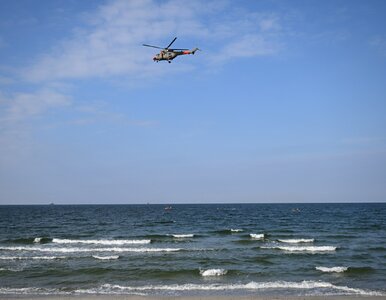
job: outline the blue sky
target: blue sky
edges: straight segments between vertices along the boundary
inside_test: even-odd
[[[221,202],[384,202],[386,197],[386,1],[361,1],[350,0],[318,1],[154,1],[150,0],[120,1],[20,0],[16,1],[0,1],[0,204],[91,203],[196,203]],[[176,36],[175,48],[201,48],[195,55],[178,57],[171,64],[151,61],[156,49],[141,47],[143,43],[165,46]]]

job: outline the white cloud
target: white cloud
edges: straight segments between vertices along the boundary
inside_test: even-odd
[[[175,33],[188,30],[190,36],[194,31],[206,30],[195,20],[194,11],[189,10],[187,6],[175,3],[175,8],[170,1],[162,5],[156,4],[152,1],[115,1],[99,8],[96,13],[88,16],[86,25],[89,29],[78,30],[73,38],[58,45],[55,52],[46,54],[33,66],[25,70],[25,78],[34,81],[57,79],[101,77],[138,74],[140,77],[149,72],[156,72],[151,60],[151,52],[147,55],[141,44],[147,41],[158,41],[162,39],[166,42]]]
[[[200,41],[204,45],[191,45],[204,48],[206,61],[224,62],[231,58],[275,54],[279,49],[277,41],[277,33],[281,30],[279,19],[276,15],[265,15],[240,10],[227,16],[232,7],[224,1],[195,1],[191,2],[170,0],[162,3],[150,0],[134,0],[130,1],[111,1],[86,16],[83,30],[79,28],[75,29],[73,37],[56,45],[56,50],[45,54],[34,64],[23,71],[23,77],[28,80],[38,82],[52,80],[126,76],[137,78],[147,78],[151,76],[159,76],[163,71],[150,60],[153,52],[142,47],[142,43],[159,44],[166,43],[176,35]],[[186,70],[187,66],[180,63],[175,72]],[[211,51],[211,47],[216,50]]]
[[[250,57],[259,56],[272,55],[278,52],[280,48],[279,44],[274,43],[261,34],[257,34],[253,35],[246,35],[232,42],[227,45],[212,59],[216,62],[222,62],[228,60],[232,58]]]
[[[259,24],[261,31],[266,32],[274,30],[280,30],[281,28],[281,27],[276,16],[271,16],[271,17],[263,18],[259,21]]]
[[[35,130],[33,125],[30,121],[41,116],[45,115],[48,111],[71,105],[71,98],[52,89],[47,88],[28,93],[16,93],[8,95],[0,94],[0,165],[4,166],[7,165],[18,164],[23,159],[30,159],[34,149],[40,148],[35,142],[31,134]]]
[[[8,97],[0,94],[0,103],[3,108],[0,117],[0,123],[13,123],[23,121],[31,117],[38,116],[53,108],[61,107],[69,105],[71,101],[69,97],[54,90],[47,89],[43,89],[36,92],[30,93],[16,93]]]

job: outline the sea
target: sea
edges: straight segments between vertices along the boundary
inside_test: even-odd
[[[130,205],[66,205],[0,206],[0,298],[9,295],[75,295],[112,294],[154,296],[220,296],[224,295],[291,296],[320,296],[337,295],[386,296],[386,203],[372,203],[336,204],[230,204]]]

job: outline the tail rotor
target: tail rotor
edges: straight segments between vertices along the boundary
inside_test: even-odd
[[[193,48],[195,49],[191,50],[191,54],[193,54],[193,56],[198,49],[198,51],[202,51],[202,50],[198,48]]]

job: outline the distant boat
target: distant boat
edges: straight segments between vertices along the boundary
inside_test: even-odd
[[[51,206],[55,205],[52,201],[49,205]]]
[[[173,209],[172,206],[167,206],[163,209],[166,211],[172,210]]]

